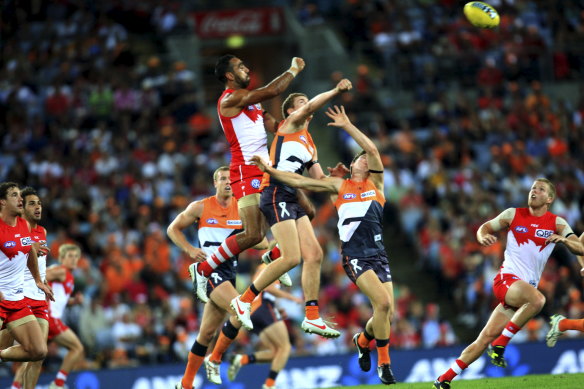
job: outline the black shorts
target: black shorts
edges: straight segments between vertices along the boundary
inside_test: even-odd
[[[251,316],[251,320],[253,324],[253,329],[251,332],[258,335],[266,328],[280,320],[281,320],[281,317],[273,302],[263,299],[261,306],[254,311]]]
[[[304,216],[307,216],[306,212],[298,203],[298,198],[296,193],[292,193],[281,187],[277,186],[269,186],[264,189],[261,195],[260,202],[260,208],[270,226],[286,220],[297,220]]]
[[[210,296],[211,292],[218,286],[224,282],[231,282],[232,285],[235,286],[237,264],[237,260],[230,260],[223,263],[216,268],[210,275],[207,284],[207,296]]]
[[[344,270],[352,282],[356,284],[357,279],[366,271],[372,269],[382,283],[392,282],[392,278],[389,266],[389,263],[387,255],[383,253],[375,256],[362,258],[350,256],[343,256],[342,262]]]

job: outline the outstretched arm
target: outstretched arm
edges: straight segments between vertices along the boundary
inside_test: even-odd
[[[286,90],[292,81],[304,68],[305,64],[303,58],[294,57],[289,69],[273,80],[267,85],[254,90],[240,89],[236,90],[231,94],[223,99],[221,103],[221,113],[227,116],[233,116],[229,110],[235,108],[239,110],[247,106],[259,103],[277,96]]]
[[[303,125],[306,119],[334,97],[343,92],[352,89],[352,83],[348,79],[344,79],[338,82],[336,87],[326,92],[321,93],[310,100],[306,104],[295,111],[289,116],[288,120],[293,126],[297,127]]]
[[[328,126],[340,127],[348,133],[359,145],[365,152],[367,157],[368,166],[371,174],[370,178],[379,190],[383,190],[383,164],[378,149],[371,139],[368,137],[353,124],[352,123],[346,114],[343,106],[334,106],[334,108],[329,108],[325,114],[334,121],[328,124]]]
[[[183,230],[196,223],[202,214],[204,207],[203,202],[197,201],[192,203],[174,219],[167,229],[167,233],[169,237],[173,242],[176,245],[194,260],[198,262],[202,261],[206,259],[206,255],[202,249],[192,246],[185,237]]]
[[[339,189],[343,182],[342,178],[332,177],[327,177],[320,179],[315,179],[307,177],[294,173],[281,171],[273,168],[259,156],[253,156],[250,161],[257,165],[263,172],[270,174],[275,179],[284,183],[289,186],[308,190],[312,191],[334,193],[338,193]]]

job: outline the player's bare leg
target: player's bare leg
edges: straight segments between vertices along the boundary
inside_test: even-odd
[[[505,348],[516,333],[532,318],[540,312],[545,303],[545,298],[542,293],[528,283],[522,280],[518,280],[510,286],[505,296],[505,302],[510,306],[518,308],[510,319],[506,324],[502,332],[491,344],[488,349],[488,353],[492,363],[497,366],[502,367],[506,367],[507,363],[504,357]]]
[[[491,343],[495,339],[499,336],[514,313],[513,309],[505,309],[500,303],[493,311],[488,321],[475,341],[465,348],[458,359],[457,358],[450,368],[435,381],[434,386],[436,388],[450,387],[450,382],[456,376],[462,373],[467,367],[481,356]]]
[[[46,341],[43,340],[41,328],[35,318],[31,316],[31,319],[23,324],[15,326],[9,325],[9,330],[14,339],[19,343],[6,349],[0,350],[0,359],[7,361],[37,361],[42,360],[46,357],[47,351],[47,346]],[[0,320],[0,325],[2,324]]]
[[[59,345],[66,348],[68,352],[64,358],[57,376],[51,385],[56,388],[64,387],[64,385],[68,376],[78,363],[84,359],[84,348],[81,342],[75,333],[70,329],[68,329],[61,333],[54,338],[54,341]]]
[[[333,338],[340,336],[340,332],[333,328],[321,318],[318,303],[320,288],[321,268],[323,257],[322,249],[316,238],[313,228],[308,217],[304,216],[297,220],[296,223],[298,234],[301,244],[300,248],[303,261],[302,270],[302,286],[306,304],[305,309],[305,318],[301,325],[302,330],[309,333],[315,333],[324,337]]]
[[[391,363],[389,353],[390,324],[393,316],[394,308],[393,287],[392,282],[382,283],[373,270],[368,270],[361,275],[357,280],[357,285],[360,289],[369,299],[373,307],[373,316],[370,322],[372,333],[376,339],[378,358],[378,374],[383,383],[388,384],[392,384],[396,382],[395,378],[391,369]]]
[[[22,387],[24,389],[32,389],[36,388],[39,377],[42,370],[43,360],[32,362],[26,362],[21,365],[15,374],[14,380],[23,384]],[[40,326],[43,334],[43,338],[46,341],[48,334],[48,322],[43,319],[37,319]]]

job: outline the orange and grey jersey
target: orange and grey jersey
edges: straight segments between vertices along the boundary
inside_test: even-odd
[[[229,206],[224,208],[218,202],[216,196],[211,196],[202,200],[204,205],[202,214],[198,222],[198,237],[200,246],[205,252],[209,256],[215,252],[220,245],[224,242],[226,238],[243,230],[242,222],[239,217],[238,211],[237,200],[233,197]],[[231,261],[226,262],[220,266],[227,265],[232,267],[236,266],[237,256]]]
[[[309,169],[315,161],[316,147],[306,127],[301,130],[293,133],[285,134],[278,131],[271,145],[270,152],[270,158],[272,166],[277,170],[301,174],[303,173],[305,168]],[[280,187],[292,193],[296,193],[296,189],[288,186],[272,178],[268,174],[264,174],[261,188],[270,187]]]
[[[384,196],[369,179],[363,182],[356,182],[348,179],[343,182],[338,193],[338,197],[335,203],[339,216],[339,220],[337,225],[342,246],[342,255],[357,257],[369,257],[385,252],[382,237],[382,227],[383,207],[385,203]]]

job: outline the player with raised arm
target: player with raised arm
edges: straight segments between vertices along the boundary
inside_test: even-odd
[[[378,358],[377,373],[383,384],[392,384],[396,382],[392,371],[389,350],[390,325],[394,309],[393,286],[389,263],[382,239],[382,217],[385,200],[383,192],[383,166],[378,149],[370,139],[351,123],[345,112],[344,107],[333,107],[326,114],[334,121],[327,125],[341,128],[347,132],[364,150],[354,158],[350,166],[351,178],[329,177],[315,179],[278,170],[268,164],[257,155],[251,159],[260,168],[276,180],[292,187],[329,193],[339,215],[338,229],[341,242],[342,263],[347,275],[369,299],[373,307],[373,315],[368,321],[363,331],[352,338],[358,350],[360,368],[364,371],[369,371],[371,366],[369,344],[371,340],[376,339]]]
[[[28,268],[25,268],[24,279],[24,292],[25,300],[39,324],[45,343],[48,335],[48,318],[49,306],[44,291],[38,288],[34,279]],[[42,203],[36,191],[30,187],[26,187],[21,192],[21,196],[23,200],[23,218],[27,221],[31,233],[31,237],[33,241],[46,248],[47,246],[46,238],[47,234],[46,229],[38,224],[42,217]],[[15,374],[11,389],[35,389],[42,368],[43,360],[33,362],[25,362],[19,366]],[[38,263],[39,273],[41,280],[45,281],[46,277],[46,269],[47,251],[38,252]],[[14,340],[9,331],[3,330],[0,335],[1,339],[2,348],[12,345]]]
[[[222,166],[214,172],[213,179],[216,190],[215,195],[192,203],[174,219],[167,229],[168,235],[173,242],[194,260],[198,260],[213,252],[215,248],[229,237],[241,232],[242,224],[238,214],[237,200],[233,196],[232,188],[230,184],[230,175],[228,166]],[[208,346],[216,333],[221,327],[228,312],[233,315],[230,306],[230,302],[238,293],[234,287],[236,275],[237,256],[228,261],[223,262],[213,271],[205,284],[206,290],[209,300],[204,308],[198,335],[189,353],[187,365],[181,381],[176,384],[175,389],[192,389],[194,378],[201,365],[205,363],[208,378],[212,383],[221,384],[221,378],[214,364],[209,361],[210,355],[206,358]],[[198,226],[198,237],[201,247],[197,248],[190,244],[182,231],[194,225]],[[233,318],[233,323],[228,320],[223,327],[222,334],[228,338],[235,338],[240,328],[240,324]],[[257,248],[267,248],[267,244],[265,246]]]
[[[302,258],[304,262],[302,270],[302,286],[306,303],[306,315],[300,327],[306,332],[332,338],[340,336],[340,332],[330,327],[320,316],[318,302],[320,287],[320,272],[323,254],[309,219],[297,200],[297,190],[265,175],[262,185],[263,190],[261,195],[260,208],[271,227],[272,234],[280,246],[281,258],[270,263],[266,268],[251,284],[241,296],[233,300],[232,305],[239,320],[246,329],[253,329],[250,317],[251,303],[258,294],[281,275],[299,264]],[[308,125],[314,113],[335,96],[352,88],[351,82],[344,78],[333,89],[322,93],[309,100],[305,94],[293,93],[283,103],[282,112],[285,119],[281,124],[271,145],[270,154],[271,162],[275,169],[289,172],[299,175],[306,169],[311,177],[316,178],[326,177],[318,161],[316,147],[308,130]]]
[[[215,69],[215,75],[224,84],[225,88],[217,103],[217,109],[220,122],[230,146],[231,156],[230,177],[233,193],[238,202],[239,214],[245,229],[238,234],[228,237],[210,257],[202,262],[192,264],[189,270],[198,297],[204,302],[208,301],[206,294],[207,278],[220,264],[261,242],[265,235],[265,220],[259,209],[260,189],[262,173],[258,168],[249,162],[253,155],[268,156],[266,129],[273,132],[277,123],[270,114],[265,114],[260,103],[275,97],[284,92],[292,81],[304,68],[304,61],[300,58],[294,57],[289,69],[273,80],[268,85],[252,90],[246,89],[250,82],[250,71],[242,60],[232,55],[224,55],[218,59]],[[282,281],[289,284],[289,278]]]
[[[0,290],[3,298],[0,302],[0,326],[6,328],[18,344],[0,350],[0,361],[39,361],[45,358],[47,351],[47,345],[41,327],[24,298],[24,271],[27,266],[36,285],[49,299],[53,299],[52,289],[41,279],[38,266],[37,254],[46,255],[47,250],[38,243],[33,241],[27,221],[21,217],[23,210],[23,203],[20,190],[17,184],[12,182],[5,182],[0,185]]]
[[[550,317],[550,329],[546,336],[546,345],[549,347],[554,347],[559,336],[568,330],[576,330],[584,333],[584,318],[576,319],[569,319],[559,313]],[[578,254],[577,259],[581,267],[580,273],[584,278],[584,256]],[[584,246],[584,233],[582,233],[579,238]]]
[[[507,366],[504,356],[505,348],[514,335],[532,318],[540,312],[545,303],[545,297],[537,288],[545,265],[556,244],[561,242],[575,255],[584,255],[584,246],[564,219],[548,211],[556,195],[555,186],[548,179],[538,178],[533,182],[528,198],[528,208],[508,208],[496,217],[482,224],[476,233],[477,241],[484,246],[490,246],[498,240],[493,234],[502,230],[507,230],[507,242],[504,254],[504,260],[498,273],[494,278],[493,289],[495,296],[499,302],[476,340],[464,350],[447,371],[436,379],[433,385],[435,389],[449,389],[451,380],[460,374],[486,350],[493,364],[502,367]]]

